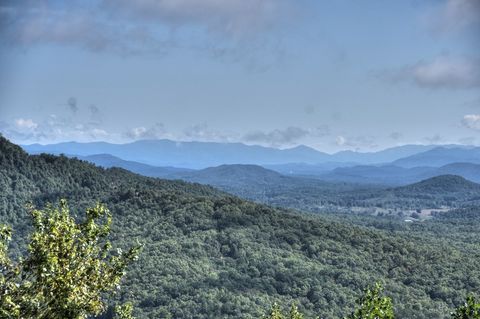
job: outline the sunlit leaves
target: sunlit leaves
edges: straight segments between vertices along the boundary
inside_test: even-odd
[[[79,223],[71,216],[66,200],[61,200],[58,207],[49,205],[43,210],[31,209],[34,230],[30,237],[27,258],[13,266],[7,255],[6,243],[10,237],[9,229],[5,227],[0,228],[0,261],[2,268],[2,276],[0,280],[2,295],[0,309],[1,317],[20,318],[86,318],[106,311],[105,295],[114,292],[118,287],[128,265],[138,257],[139,245],[126,251],[115,254],[111,252],[111,243],[106,239],[110,231],[111,215],[105,206],[98,204],[94,207],[87,209],[85,221]],[[123,315],[119,318],[131,318],[131,305],[119,309]]]
[[[478,301],[472,296],[468,296],[465,303],[457,308],[451,315],[453,319],[480,319],[480,301]]]

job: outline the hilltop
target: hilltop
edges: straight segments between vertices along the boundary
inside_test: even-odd
[[[179,178],[184,180],[222,187],[255,187],[269,185],[273,185],[279,183],[288,182],[289,178],[280,174],[280,173],[267,169],[257,165],[238,164],[228,165],[224,164],[216,167],[212,167],[196,171],[184,173],[172,174],[169,176],[172,177]]]
[[[406,186],[397,188],[396,191],[401,192],[415,194],[438,194],[467,193],[478,193],[480,196],[480,184],[475,183],[457,175],[440,175]]]

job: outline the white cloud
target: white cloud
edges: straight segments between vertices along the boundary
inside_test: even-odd
[[[309,137],[322,137],[330,134],[330,130],[328,126],[324,125],[311,129],[309,129],[291,126],[284,129],[276,129],[268,132],[262,131],[255,131],[247,133],[243,137],[244,142],[252,142],[264,144],[271,146],[287,146],[292,145],[297,143],[304,138]]]
[[[405,81],[410,82],[420,87],[438,89],[442,88],[451,89],[468,89],[480,87],[480,59],[466,58],[455,58],[448,56],[440,56],[430,61],[421,61],[415,64],[396,71],[385,72],[382,76],[395,83]]]
[[[15,119],[10,122],[0,122],[0,132],[6,137],[18,143],[33,143],[40,142],[50,143],[76,140],[74,141],[86,142],[98,140],[119,141],[119,135],[109,132],[96,123],[83,121],[77,116],[70,117],[70,116],[65,117],[54,114],[50,114],[43,119],[37,122],[32,119],[22,118]]]
[[[37,122],[36,124],[32,119],[27,119],[19,118],[14,121],[15,125],[17,128],[22,130],[25,129],[29,130],[36,129],[38,126]]]
[[[476,130],[480,130],[480,114],[468,114],[470,115],[465,115],[462,121],[463,126],[464,126],[470,129]]]
[[[152,139],[157,139],[164,138],[168,137],[168,134],[163,124],[164,123],[157,123],[151,127],[147,128],[142,126],[140,127],[136,127],[129,130],[123,134],[128,138],[133,140]]]
[[[106,130],[94,128],[92,130],[91,128],[89,132],[92,138],[97,140],[100,139],[105,139],[110,137],[110,135]]]

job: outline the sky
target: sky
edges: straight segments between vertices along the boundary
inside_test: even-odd
[[[480,0],[335,0],[118,0],[24,1],[0,0],[0,133],[18,144],[53,143],[64,141],[102,141],[125,143],[143,139],[170,139],[180,141],[238,142],[284,148],[302,144],[327,152],[343,150],[372,151],[405,144],[457,144],[480,145]]]

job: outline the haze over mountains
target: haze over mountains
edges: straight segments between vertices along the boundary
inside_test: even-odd
[[[126,144],[114,144],[102,142],[86,143],[71,142],[47,145],[34,144],[22,146],[26,151],[32,154],[45,153],[62,154],[83,159],[104,167],[121,167],[146,176],[198,181],[198,174],[184,174],[196,169],[201,169],[223,165],[250,164],[259,165],[285,175],[309,177],[334,182],[362,183],[388,185],[404,185],[420,181],[431,177],[448,174],[458,175],[475,182],[480,182],[480,147],[457,145],[406,145],[375,152],[365,153],[349,151],[344,151],[333,154],[327,154],[305,146],[300,146],[284,150],[260,146],[255,146],[236,143],[178,142],[167,140],[144,140]],[[229,168],[223,167],[225,177],[229,173],[229,178],[238,180],[238,167]],[[207,170],[201,173],[204,179],[211,172]],[[255,174],[252,172],[243,170],[248,174]]]
[[[372,164],[391,162],[406,157],[434,149],[437,145],[407,145],[391,148],[377,152],[365,153],[349,151],[343,151],[333,154],[328,154],[303,145],[288,149],[279,149],[255,145],[247,145],[240,143],[188,142],[178,142],[162,139],[164,140],[143,140],[125,144],[114,144],[103,142],[82,143],[70,142],[46,145],[36,144],[22,146],[30,153],[72,154],[82,156],[101,154],[109,154],[127,160],[158,166],[171,166],[191,168],[203,168],[225,164],[249,164],[266,165],[296,163],[315,164],[332,162],[343,163]],[[444,148],[465,148],[465,146],[449,145]]]

